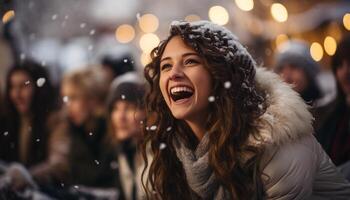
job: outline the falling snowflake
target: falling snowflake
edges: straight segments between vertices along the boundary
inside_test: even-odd
[[[8,131],[7,131],[2,134],[5,136],[9,135],[8,134]]]
[[[138,13],[136,15],[137,20],[139,21],[141,17],[141,15],[142,14]]]
[[[166,131],[168,132],[172,130],[172,127],[170,126],[168,127],[167,127]]]
[[[69,97],[68,96],[64,96],[63,98],[63,102],[66,103],[68,103],[69,99]]]
[[[45,61],[41,61],[41,64],[44,68],[46,66],[46,62]]]
[[[36,142],[40,142],[40,139],[36,139]]]
[[[92,51],[93,49],[93,45],[89,45],[88,48],[89,51]]]
[[[29,80],[25,82],[25,85],[29,85],[30,83],[30,81]]]
[[[20,59],[22,60],[26,59],[26,54],[22,53],[20,55]]]
[[[65,15],[64,19],[66,20],[70,17],[68,15]]]
[[[115,169],[114,170],[118,169],[118,162],[116,161],[112,161],[110,164],[111,169]]]
[[[155,131],[157,128],[157,126],[155,125],[151,126],[150,129],[151,131]]]
[[[98,165],[101,163],[97,160],[94,160],[94,162]]]
[[[167,145],[165,143],[161,143],[159,146],[160,151],[161,150],[165,149]]]
[[[58,19],[57,18],[57,14],[53,14],[55,15],[52,15],[51,19],[54,20]]]
[[[81,23],[80,25],[80,29],[81,27],[82,29],[86,27],[86,23]]]
[[[92,35],[94,35],[96,31],[94,30],[96,29],[92,29],[89,34]]]
[[[211,96],[208,98],[209,102],[214,102],[215,101],[215,97],[213,96]]]
[[[92,136],[94,134],[91,132],[89,132],[89,136]]]
[[[121,95],[121,99],[125,100],[124,99],[126,98],[125,95]]]
[[[76,189],[79,189],[79,186],[78,185],[74,185],[75,190]]]
[[[61,187],[64,187],[66,185],[63,183],[61,183]]]
[[[38,87],[41,87],[45,84],[46,80],[47,79],[40,77],[42,78],[37,79],[36,83]]]
[[[124,59],[123,62],[126,63],[128,62],[128,59]]]
[[[262,104],[259,104],[258,107],[260,109],[264,108],[263,107]]]
[[[143,121],[141,119],[140,124],[143,124]]]
[[[147,132],[149,129],[149,127],[147,125],[146,128]]]
[[[226,81],[224,84],[224,87],[227,89],[231,87],[231,82],[230,81]]]

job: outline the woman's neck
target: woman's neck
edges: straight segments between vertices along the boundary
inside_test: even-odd
[[[204,124],[206,123],[200,123],[196,122],[198,123],[191,121],[186,121],[186,122],[190,127],[194,133],[196,137],[199,140],[197,141],[201,141],[201,140],[205,134],[206,132],[206,130]]]

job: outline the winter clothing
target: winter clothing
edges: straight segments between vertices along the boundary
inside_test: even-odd
[[[263,142],[252,137],[247,142],[265,150],[263,158],[260,164],[263,172],[262,178],[267,197],[267,199],[275,200],[318,199],[350,199],[350,185],[337,170],[318,142],[313,138],[312,117],[302,99],[288,85],[281,81],[277,75],[263,69],[257,68],[256,81],[257,87],[265,91],[268,95],[267,99],[268,105],[266,112],[257,121],[259,129],[259,135],[263,138]],[[187,181],[191,189],[198,195],[205,199],[227,199],[226,192],[220,184],[215,179],[213,172],[208,165],[208,154],[207,150],[209,142],[205,135],[197,147],[195,151],[184,148],[180,141],[174,141],[174,145],[176,149],[177,156],[182,163],[186,174]]]

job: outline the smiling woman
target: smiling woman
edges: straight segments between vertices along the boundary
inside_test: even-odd
[[[150,199],[302,199],[317,197],[344,199],[350,196],[350,186],[338,172],[313,136],[311,123],[312,117],[302,99],[286,84],[281,81],[276,74],[257,67],[255,61],[232,33],[223,27],[205,21],[191,22],[174,22],[170,29],[170,36],[151,52],[152,62],[145,67],[145,76],[151,88],[146,97],[146,115],[145,137],[143,145],[144,157],[149,168],[149,173],[144,173],[144,185]],[[149,163],[146,157],[146,149],[150,144],[153,154],[153,160]]]

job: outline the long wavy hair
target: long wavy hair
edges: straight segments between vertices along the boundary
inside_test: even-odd
[[[187,45],[191,47],[204,59],[206,68],[210,73],[213,80],[213,93],[216,99],[209,107],[209,115],[207,121],[207,134],[209,134],[209,163],[221,185],[227,190],[233,199],[261,199],[265,194],[262,186],[261,173],[259,166],[263,151],[249,142],[249,138],[253,137],[259,140],[257,119],[266,111],[265,93],[257,88],[255,84],[255,70],[256,64],[250,55],[229,31],[219,26],[213,29],[214,24],[181,22],[170,26],[170,36],[151,52],[151,62],[144,68],[144,74],[149,86],[149,90],[145,97],[146,107],[146,121],[144,129],[144,140],[142,146],[143,154],[146,164],[142,178],[143,186],[146,191],[147,199],[191,199],[191,192],[181,163],[177,158],[173,141],[175,133],[190,148],[195,149],[198,142],[189,126],[183,121],[173,117],[163,97],[159,87],[160,71],[160,60],[167,44],[175,36],[180,36]],[[147,160],[147,151],[151,151],[153,157],[152,161]],[[161,143],[166,143],[167,147],[161,150],[159,147]],[[230,87],[224,87],[225,83],[230,83]],[[156,125],[156,130],[148,128]]]
[[[20,114],[16,108],[10,97],[11,85],[11,77],[17,72],[25,72],[30,78],[30,84],[34,84],[34,90],[30,106],[31,125],[32,129],[31,128],[32,135],[30,145],[28,151],[31,152],[29,158],[27,165],[32,165],[42,161],[46,158],[47,146],[49,134],[48,119],[53,112],[57,111],[58,103],[55,97],[57,96],[55,89],[51,83],[47,70],[37,63],[30,60],[25,61],[16,65],[9,70],[6,79],[5,104],[6,125],[9,133],[15,142],[16,144],[19,136],[20,120]],[[44,78],[45,82],[43,86],[37,88],[36,83],[39,78]],[[40,143],[35,140],[39,139]],[[9,156],[12,155],[9,151]]]

